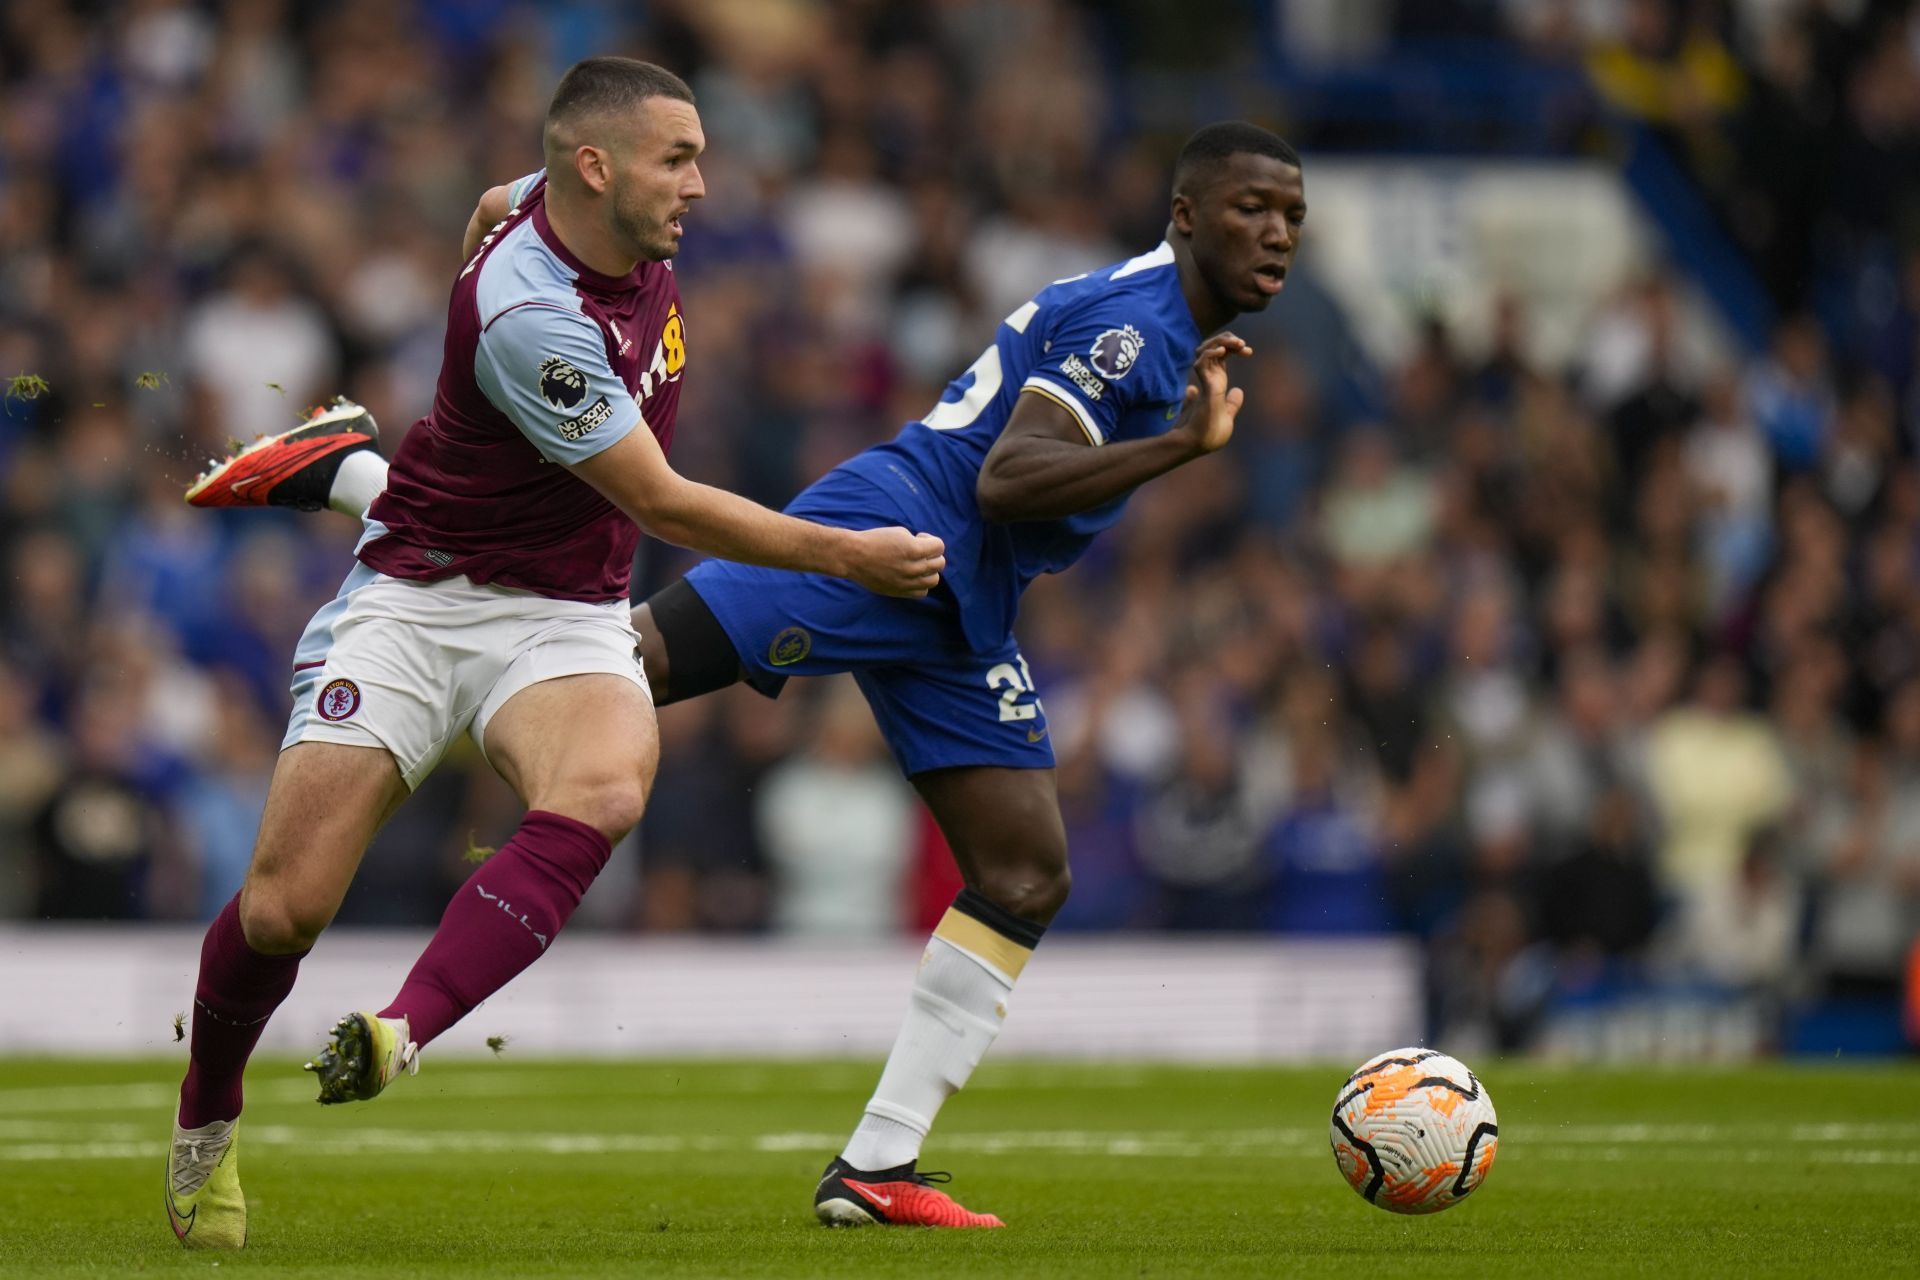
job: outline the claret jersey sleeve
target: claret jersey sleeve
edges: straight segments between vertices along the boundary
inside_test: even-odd
[[[487,399],[519,429],[547,461],[564,464],[580,463],[616,443],[642,422],[638,405],[610,364],[602,331],[582,313],[542,301],[512,307],[489,320],[479,338],[475,360],[476,382]]]

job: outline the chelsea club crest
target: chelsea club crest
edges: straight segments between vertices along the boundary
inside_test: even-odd
[[[806,629],[791,625],[779,632],[773,639],[769,647],[768,662],[774,666],[785,666],[794,664],[806,658],[811,650],[811,637]]]

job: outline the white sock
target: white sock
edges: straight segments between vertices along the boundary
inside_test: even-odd
[[[876,1172],[893,1168],[916,1159],[926,1133],[881,1115],[866,1113],[862,1117],[846,1147],[843,1157],[851,1167],[867,1172]]]
[[[341,461],[328,494],[328,505],[331,509],[357,518],[362,516],[375,497],[385,489],[389,463],[373,448],[363,448],[347,454]]]
[[[1016,919],[988,903],[986,913],[1024,935],[1018,941],[957,906],[948,912],[929,942],[912,992],[910,1007],[875,1092],[842,1156],[854,1169],[875,1172],[914,1161],[944,1101],[965,1084],[1001,1030],[1012,988],[1039,937],[1041,927]],[[968,891],[974,909],[986,901]]]

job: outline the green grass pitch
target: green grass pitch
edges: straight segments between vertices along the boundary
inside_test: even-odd
[[[0,1061],[0,1276],[313,1275],[335,1279],[424,1275],[941,1277],[1410,1275],[1877,1275],[1920,1272],[1920,1070],[1911,1065],[1595,1070],[1476,1062],[1500,1112],[1501,1154],[1483,1189],[1440,1216],[1405,1220],[1366,1205],[1340,1180],[1326,1142],[1327,1115],[1346,1069],[1207,1069],[991,1061],[945,1111],[924,1163],[953,1170],[962,1202],[1006,1217],[1002,1232],[830,1231],[813,1224],[809,1191],[869,1092],[877,1069],[870,1063],[558,1063],[514,1057],[433,1063],[374,1104],[322,1109],[289,1062],[255,1063],[241,1154],[253,1239],[243,1255],[187,1254],[172,1240],[162,1212],[162,1146],[182,1062]]]

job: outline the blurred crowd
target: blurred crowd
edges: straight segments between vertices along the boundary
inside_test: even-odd
[[[1572,368],[1536,365],[1523,306],[1507,300],[1491,347],[1467,352],[1439,326],[1358,400],[1260,326],[1233,447],[1143,489],[1126,521],[1070,574],[1035,584],[1019,632],[1052,726],[1076,879],[1059,928],[1417,933],[1429,948],[1435,1027],[1517,1045],[1553,1007],[1659,976],[1771,1001],[1897,993],[1920,920],[1920,203],[1920,23],[1907,6],[1872,3],[1400,6],[1492,25],[1520,57],[1575,39],[1596,107],[1656,120],[1781,307],[1769,347],[1744,358],[1698,358],[1668,272],[1633,281],[1597,309]],[[1195,119],[1177,75],[1198,36],[1157,21],[1154,5],[760,0],[522,5],[496,0],[139,0],[109,5],[0,0],[0,376],[17,374],[0,425],[0,919],[204,919],[239,883],[287,709],[287,658],[307,618],[344,575],[356,529],[339,516],[190,512],[179,492],[205,460],[341,391],[373,409],[391,446],[430,401],[460,234],[480,190],[537,168],[539,122],[558,69],[590,52],[631,51],[684,72],[696,91],[711,150],[679,265],[690,344],[675,465],[776,505],[835,462],[919,415],[1037,285],[1142,251],[1162,236],[1169,160]],[[739,689],[662,712],[664,758],[648,822],[582,914],[610,927],[881,935],[930,923],[957,882],[850,683],[814,681],[771,703]],[[470,748],[461,748],[379,837],[342,921],[430,923],[477,853],[512,832],[516,804]],[[1206,47],[1255,49],[1286,17],[1265,5],[1224,5]],[[684,553],[648,545],[637,595],[686,569]],[[1221,102],[1286,129],[1285,95]],[[1570,37],[1541,13],[1610,19]]]

